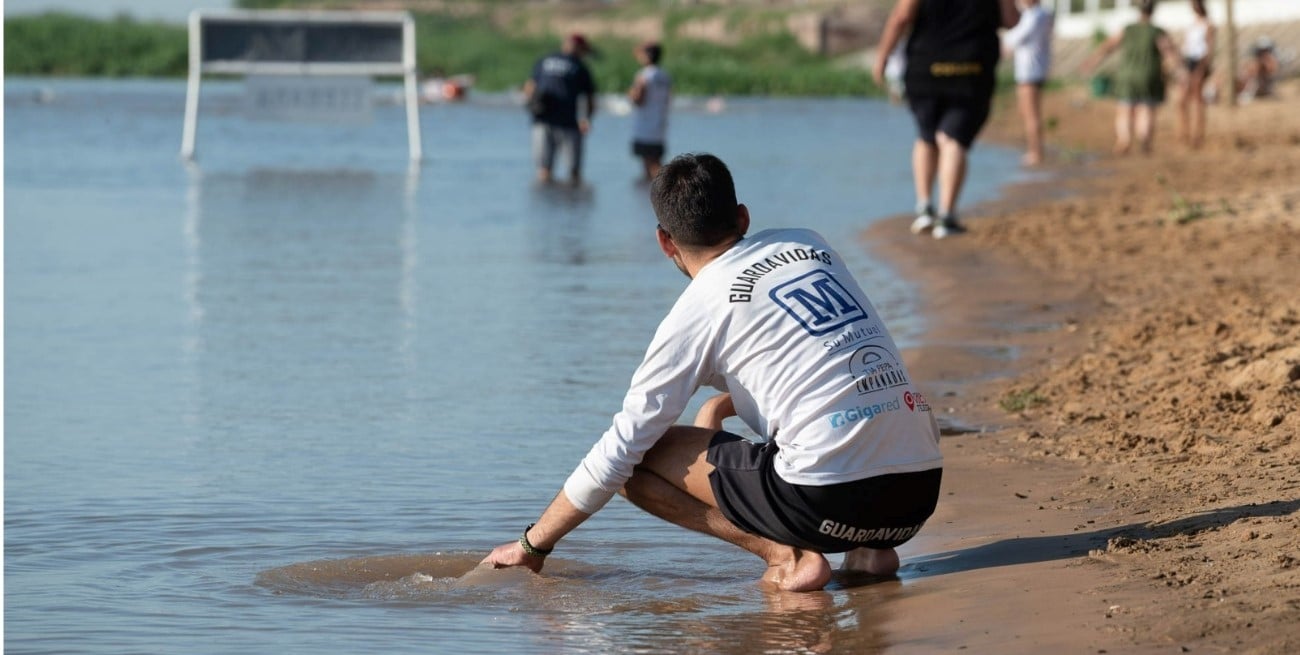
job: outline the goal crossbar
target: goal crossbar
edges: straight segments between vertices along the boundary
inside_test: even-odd
[[[181,156],[188,161],[195,157],[201,81],[204,74],[251,75],[345,76],[398,76],[403,77],[410,159],[418,161],[423,157],[419,127],[414,20],[409,13],[372,11],[216,10],[195,10],[189,16],[189,68]]]

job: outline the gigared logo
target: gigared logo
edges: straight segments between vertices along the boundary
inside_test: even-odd
[[[900,402],[897,397],[890,401],[857,407],[833,413],[828,417],[831,428],[839,428],[870,420],[876,416],[889,412],[898,411],[900,407]]]
[[[771,289],[769,296],[799,322],[808,333],[814,336],[823,336],[855,321],[866,319],[868,314],[847,289],[826,271],[816,270]]]

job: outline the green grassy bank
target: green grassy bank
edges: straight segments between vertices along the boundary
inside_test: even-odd
[[[104,21],[63,13],[50,13],[45,15],[8,17],[4,20],[5,44],[5,75],[79,76],[184,76],[188,63],[186,26],[149,22],[140,22],[125,16]]]
[[[23,76],[181,77],[187,73],[187,31],[184,25],[138,21],[126,16],[103,20],[61,13],[15,17],[5,19],[5,74]],[[858,95],[878,93],[866,70],[841,68],[827,59],[805,51],[790,34],[775,29],[746,36],[731,46],[684,38],[664,38],[664,66],[674,75],[676,93],[691,95]],[[421,74],[473,74],[477,80],[477,88],[491,92],[520,86],[538,57],[559,47],[559,36],[503,28],[485,14],[451,15],[417,14],[417,58]],[[594,39],[604,55],[590,63],[602,91],[620,91],[630,83],[637,66],[632,54],[634,43],[631,39]],[[664,14],[665,28],[682,16]]]

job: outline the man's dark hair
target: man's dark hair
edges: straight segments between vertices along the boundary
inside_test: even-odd
[[[717,156],[701,153],[678,155],[660,170],[651,185],[651,199],[653,208],[661,226],[678,245],[689,247],[707,247],[717,245],[739,235],[737,203],[733,179],[726,165]]]
[[[662,47],[657,43],[650,43],[643,46],[643,51],[651,64],[658,64],[662,54]]]

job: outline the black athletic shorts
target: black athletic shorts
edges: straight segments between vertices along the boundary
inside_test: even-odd
[[[774,443],[756,443],[734,434],[719,430],[710,442],[706,460],[716,468],[710,475],[711,486],[723,515],[743,530],[787,545],[828,553],[844,552],[858,547],[891,548],[906,542],[917,533],[936,508],[939,493],[942,469],[884,475],[851,482],[822,486],[793,485],[780,478],[773,466],[778,449]]]
[[[665,150],[665,144],[659,143],[652,143],[637,141],[633,141],[632,146],[632,153],[636,156],[645,158],[646,157],[660,159],[664,156]]]
[[[1195,73],[1203,60],[1200,58],[1184,57],[1183,62],[1184,66],[1188,73]],[[1207,77],[1212,73],[1213,69],[1212,65],[1207,64],[1205,70],[1205,76]]]
[[[942,132],[958,142],[965,148],[969,149],[989,117],[991,104],[991,88],[989,94],[963,95],[909,95],[908,102],[918,129],[918,138],[932,145],[936,142],[936,132]]]

